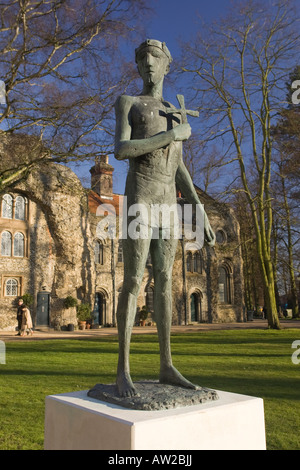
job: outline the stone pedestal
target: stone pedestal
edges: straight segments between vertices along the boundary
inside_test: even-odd
[[[125,409],[120,406],[100,401],[87,396],[87,391],[76,392],[46,397],[45,432],[45,450],[262,450],[266,450],[263,399],[225,392],[217,391],[219,399],[197,405],[161,411],[145,411]]]

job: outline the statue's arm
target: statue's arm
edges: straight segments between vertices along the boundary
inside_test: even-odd
[[[209,246],[214,246],[215,242],[215,235],[212,229],[206,213],[203,206],[200,201],[189,173],[187,169],[182,160],[181,161],[178,166],[176,174],[176,183],[178,187],[183,194],[187,201],[194,206],[198,204],[203,211],[204,231],[205,236],[205,240]]]
[[[199,204],[203,207],[200,201],[196,191],[190,175],[185,165],[182,160],[181,160],[178,166],[176,174],[176,183],[178,187],[183,194],[189,203],[193,205]]]
[[[115,138],[115,157],[119,160],[138,157],[145,154],[150,153],[160,148],[164,147],[177,140],[186,140],[190,134],[190,126],[185,124],[176,127],[168,131],[162,132],[154,136],[148,138],[131,140],[132,126],[130,112],[133,98],[129,96],[123,95],[117,99],[115,106],[116,123]]]

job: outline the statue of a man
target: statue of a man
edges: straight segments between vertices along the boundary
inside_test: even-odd
[[[172,59],[166,44],[156,40],[146,40],[136,50],[136,60],[139,72],[144,84],[142,93],[138,96],[119,96],[115,106],[116,115],[115,156],[118,160],[129,159],[129,168],[125,191],[128,207],[134,204],[140,204],[149,208],[156,204],[176,205],[176,185],[188,201],[195,206],[200,203],[191,179],[182,159],[182,142],[190,138],[191,130],[189,123],[181,123],[180,117],[166,113],[171,106],[163,98],[163,83]],[[117,317],[119,340],[119,357],[116,383],[120,395],[126,397],[135,395],[136,391],[130,376],[129,355],[131,333],[136,314],[137,300],[148,254],[150,249],[154,279],[154,310],[158,333],[160,352],[160,383],[175,385],[190,388],[197,387],[183,377],[172,364],[170,338],[172,315],[172,270],[178,239],[171,233],[169,237],[152,237],[153,228],[150,223],[146,228],[149,236],[133,237],[128,236],[123,241],[124,273],[124,281],[118,304]],[[204,233],[206,242],[212,246],[215,242],[215,236],[204,212]]]

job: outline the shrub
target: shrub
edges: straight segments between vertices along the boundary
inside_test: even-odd
[[[83,321],[90,320],[91,318],[91,308],[89,304],[85,303],[82,303],[77,306],[77,317],[79,321]]]
[[[64,306],[66,309],[70,309],[69,308],[77,306],[77,299],[73,298],[75,297],[69,296],[65,298],[64,302]]]
[[[34,300],[33,296],[29,293],[27,293],[23,295],[22,298],[25,305],[30,306],[33,304]]]

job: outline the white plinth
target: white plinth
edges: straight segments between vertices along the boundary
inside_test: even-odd
[[[219,400],[194,406],[162,411],[142,411],[126,409],[119,406],[98,401],[87,396],[87,391],[77,392],[46,397],[45,430],[45,450],[52,450],[266,450],[263,399],[220,391],[218,391]]]

